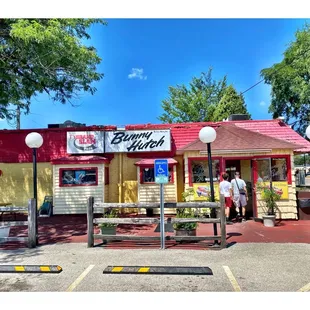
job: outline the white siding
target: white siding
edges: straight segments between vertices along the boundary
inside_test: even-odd
[[[140,181],[140,170],[139,172],[140,167],[137,168],[139,182],[138,183],[138,199],[139,203],[148,202],[160,202],[160,185],[158,184],[141,184]],[[177,180],[176,167],[174,164],[173,169],[174,179],[174,183],[169,183],[164,185],[164,201],[167,202],[177,202]],[[175,213],[175,209],[169,208],[170,209],[165,209],[165,213]],[[160,213],[159,209],[154,209],[154,213]],[[146,213],[145,212],[144,208],[139,212],[144,213]]]
[[[96,203],[97,202],[104,202],[104,164],[79,164],[71,165],[65,164],[67,165],[55,165],[53,168],[53,189],[54,193],[53,198],[54,210],[54,214],[82,214],[86,213],[87,207],[87,200],[89,196],[93,196]],[[98,168],[98,186],[93,186],[59,187],[59,168],[89,168],[94,167]]]

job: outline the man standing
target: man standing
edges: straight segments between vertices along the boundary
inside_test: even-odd
[[[237,220],[240,214],[242,218],[242,222],[246,221],[246,207],[248,199],[248,196],[245,181],[240,178],[240,174],[239,172],[235,172],[235,177],[231,182],[233,193],[233,200],[236,207],[237,215]],[[241,210],[241,214],[240,213]]]
[[[223,177],[223,181],[221,181],[219,187],[221,196],[222,195],[224,195],[225,199],[225,208],[226,222],[227,224],[231,224],[233,223],[229,221],[230,211],[230,209],[232,205],[232,187],[231,183],[227,181],[229,176],[228,175],[227,173],[224,173],[222,177]]]

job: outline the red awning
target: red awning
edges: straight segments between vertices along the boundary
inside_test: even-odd
[[[154,163],[157,158],[153,158],[155,159],[143,159],[135,163],[135,165],[141,166],[142,165],[154,165]],[[172,158],[160,158],[162,159],[166,159],[168,160],[168,164],[171,165],[175,165],[179,163],[174,159]]]
[[[52,160],[51,163],[55,165],[64,164],[96,164],[109,163],[109,161],[107,158],[99,156],[66,156],[68,157],[63,157]]]

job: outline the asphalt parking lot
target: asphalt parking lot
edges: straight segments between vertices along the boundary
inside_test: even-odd
[[[0,292],[102,292],[231,292],[235,291],[252,292],[287,292],[310,291],[310,244],[288,244],[268,243],[236,244],[229,248],[217,251],[209,250],[184,250],[128,249],[122,250],[97,247],[88,249],[84,243],[71,243],[41,246],[35,249],[6,250],[0,252],[0,265],[59,265],[64,270],[58,274],[44,274],[0,273]],[[103,270],[108,266],[139,266],[143,267],[156,266],[198,266],[211,268],[213,275],[120,274],[103,274]]]

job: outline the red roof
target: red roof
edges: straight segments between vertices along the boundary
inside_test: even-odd
[[[146,165],[154,165],[154,163],[156,159],[155,158],[153,159],[143,159],[135,163],[135,165],[139,166]],[[171,158],[166,159],[168,160],[168,164],[178,164],[178,163],[175,159]]]
[[[163,152],[139,154],[140,158],[155,157],[173,157],[178,149],[179,150],[198,139],[199,132],[202,127],[208,126],[212,126],[216,128],[222,125],[234,124],[239,127],[245,129],[288,142],[295,143],[303,147],[294,151],[297,152],[310,152],[310,143],[298,134],[292,129],[280,120],[266,120],[262,121],[250,120],[238,121],[212,123],[208,122],[188,123],[166,124],[153,124],[131,125],[126,126],[126,130],[143,130],[170,129],[172,143],[171,148],[171,152]],[[4,163],[25,162],[32,162],[32,150],[27,147],[25,143],[25,138],[28,133],[35,131],[40,133],[43,137],[44,141],[42,146],[38,150],[38,162],[49,162],[55,159],[68,156],[66,148],[66,131],[116,130],[116,126],[87,126],[89,127],[67,128],[31,129],[23,130],[0,130],[0,162]],[[113,158],[113,154],[98,154],[108,158]],[[128,157],[134,157],[138,154],[128,153]]]
[[[223,150],[227,151],[246,150],[287,149],[294,149],[300,147],[294,143],[287,142],[279,139],[268,137],[265,135],[259,133],[244,129],[233,124],[223,124],[216,129],[217,135],[215,140],[212,144],[212,150]],[[200,141],[199,137],[198,139],[181,149],[185,151],[203,150],[206,149],[206,144]],[[255,141],[255,144],[252,142]]]

